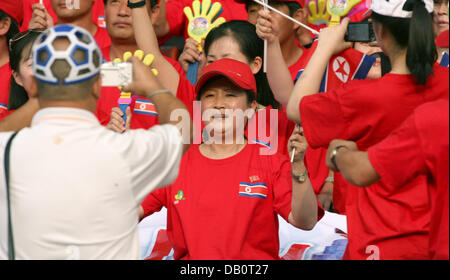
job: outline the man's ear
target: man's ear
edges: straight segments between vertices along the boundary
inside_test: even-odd
[[[5,19],[0,20],[0,36],[5,36],[8,32],[10,28],[11,24],[11,19],[9,17],[3,18]]]
[[[157,21],[160,14],[160,5],[159,3],[154,6],[155,7],[150,8],[150,13],[151,11],[150,18],[153,25],[156,21]]]
[[[308,13],[306,9],[304,8],[300,8],[294,13],[293,18],[300,22],[306,24],[307,26],[308,22]],[[299,27],[299,25],[295,24],[294,27],[295,25],[294,29],[300,28]]]
[[[100,97],[102,85],[102,79],[100,75],[99,75],[97,79],[94,83],[92,90],[92,95],[93,95],[95,99],[99,99]]]

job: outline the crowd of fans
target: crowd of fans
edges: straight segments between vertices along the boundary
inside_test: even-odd
[[[278,215],[297,228],[311,231],[327,210],[347,216],[348,243],[344,259],[368,259],[377,247],[377,259],[449,259],[448,229],[449,219],[449,145],[448,0],[377,0],[357,1],[358,12],[350,13],[335,25],[329,23],[331,6],[343,8],[355,1],[335,0],[267,0],[270,10],[251,0],[2,0],[0,8],[0,157],[5,166],[0,173],[0,259],[139,259],[138,222],[163,207],[167,208],[167,232],[176,259],[279,259]],[[102,64],[119,60],[130,62],[133,68],[132,82],[118,87],[102,87]],[[371,27],[376,40],[345,41],[346,31],[355,23]],[[212,24],[221,16],[226,22],[215,27],[201,40],[188,36]],[[185,42],[179,51],[169,43],[177,36]],[[212,18],[207,14],[215,10],[213,3],[220,3],[220,14]],[[186,7],[192,8],[194,18],[186,17]]]

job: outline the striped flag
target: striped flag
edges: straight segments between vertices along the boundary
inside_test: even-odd
[[[134,114],[142,114],[149,115],[158,116],[155,105],[150,101],[149,100],[137,99],[136,98],[134,109]]]
[[[267,185],[264,183],[254,183],[240,182],[239,191],[239,196],[255,197],[264,199],[267,197],[268,191]]]
[[[320,87],[320,92],[325,92],[341,86],[342,85],[355,79],[360,80],[366,78],[375,61],[375,58],[364,54],[351,48],[350,48],[332,57],[327,65]],[[295,83],[299,79],[311,57],[312,56],[317,45],[318,41],[316,40],[308,53],[308,57],[304,61],[304,65],[302,65],[295,79]]]

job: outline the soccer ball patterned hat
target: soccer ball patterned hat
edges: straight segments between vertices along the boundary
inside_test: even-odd
[[[33,73],[36,79],[44,83],[55,85],[63,84],[65,85],[76,84],[91,79],[100,73],[100,69],[102,62],[102,58],[100,50],[92,35],[86,30],[80,27],[69,25],[58,25],[43,32],[36,40],[32,49],[32,65]],[[65,78],[59,79],[52,70],[54,63],[58,60],[64,60],[70,67],[70,71]],[[56,50],[54,44],[56,39],[64,39],[70,44],[63,50]]]

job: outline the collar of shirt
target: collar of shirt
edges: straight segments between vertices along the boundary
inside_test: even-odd
[[[53,122],[76,123],[87,123],[96,125],[100,125],[98,120],[93,113],[87,110],[69,107],[50,107],[39,110],[34,116],[31,123],[31,126],[34,126],[44,122],[46,123]]]

